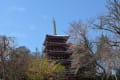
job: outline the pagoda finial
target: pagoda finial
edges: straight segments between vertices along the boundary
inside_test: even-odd
[[[54,18],[53,19],[53,27],[54,35],[57,35],[56,26],[56,22]]]

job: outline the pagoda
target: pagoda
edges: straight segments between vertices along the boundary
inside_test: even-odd
[[[63,66],[64,64],[65,68],[69,68],[70,66],[70,62],[71,62],[70,58],[71,52],[68,50],[69,44],[67,44],[67,39],[68,41],[69,36],[65,35],[46,35],[46,36],[44,44],[45,48],[44,49],[45,57],[49,59],[50,60],[54,60],[52,61],[60,62]]]
[[[47,59],[52,60],[60,63],[64,66],[65,66],[66,69],[70,67],[71,63],[70,57],[71,53],[68,48],[69,48],[69,43],[68,45],[67,41],[69,37],[68,35],[57,35],[56,30],[56,23],[54,19],[53,20],[53,26],[54,34],[52,35],[46,35],[46,37],[44,43],[44,48],[45,46],[44,51],[45,54],[44,54],[46,58],[49,58]]]

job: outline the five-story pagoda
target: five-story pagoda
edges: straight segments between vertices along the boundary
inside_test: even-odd
[[[49,59],[49,60],[53,60],[57,62],[59,62],[64,66],[66,67],[64,68],[69,68],[70,66],[70,56],[71,54],[69,50],[68,51],[69,43],[68,45],[67,41],[69,37],[68,35],[57,35],[56,31],[56,27],[55,20],[53,20],[54,34],[55,35],[46,35],[45,41],[44,42],[44,46],[45,48],[44,49],[45,57]]]

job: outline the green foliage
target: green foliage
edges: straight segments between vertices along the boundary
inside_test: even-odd
[[[29,64],[28,71],[26,73],[29,79],[32,80],[47,80],[45,79],[49,80],[53,80],[56,78],[54,77],[58,77],[62,76],[62,73],[64,69],[64,67],[60,64],[58,63],[57,65],[55,62],[51,62],[47,60],[49,59],[43,58],[39,60],[38,59],[33,61],[33,62]]]

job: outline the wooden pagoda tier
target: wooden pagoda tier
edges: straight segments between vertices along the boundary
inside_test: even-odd
[[[59,62],[66,67],[66,68],[70,66],[71,62],[70,58],[71,52],[67,49],[69,48],[69,44],[67,44],[67,39],[68,41],[69,36],[65,35],[46,35],[46,37],[44,43],[45,49],[44,47],[45,58],[46,56],[49,60],[53,60]]]

